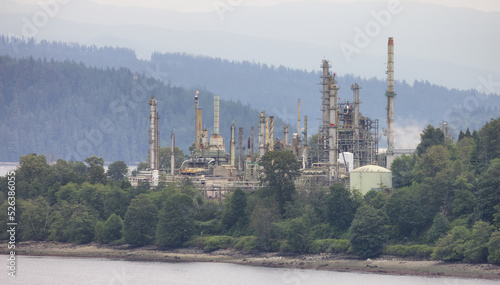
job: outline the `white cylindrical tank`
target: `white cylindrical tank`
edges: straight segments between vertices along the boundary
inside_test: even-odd
[[[351,190],[355,189],[360,190],[361,194],[365,194],[372,189],[385,189],[387,188],[392,189],[392,172],[386,168],[374,165],[366,165],[355,169],[350,172],[350,188]]]

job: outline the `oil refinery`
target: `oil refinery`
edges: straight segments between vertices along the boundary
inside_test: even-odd
[[[197,186],[204,190],[207,198],[220,198],[227,192],[238,188],[253,190],[261,188],[259,160],[267,151],[280,150],[292,152],[301,164],[301,176],[294,182],[298,190],[308,190],[323,186],[327,187],[333,183],[340,182],[351,188],[365,192],[371,189],[392,189],[392,175],[390,166],[395,157],[402,153],[411,153],[411,149],[403,151],[395,148],[394,129],[394,101],[396,94],[394,88],[394,41],[392,37],[388,39],[387,84],[387,128],[379,134],[379,120],[361,114],[360,86],[356,83],[351,84],[352,100],[340,101],[338,94],[340,88],[337,86],[336,75],[330,71],[331,66],[328,60],[323,60],[321,64],[321,106],[318,106],[322,113],[317,135],[308,137],[308,118],[300,115],[300,98],[297,103],[297,130],[290,135],[291,126],[284,123],[281,139],[275,133],[274,116],[268,116],[263,109],[255,120],[257,127],[257,146],[254,154],[254,126],[249,131],[237,127],[235,121],[231,125],[231,137],[229,141],[229,151],[226,150],[225,139],[221,136],[219,128],[220,110],[220,96],[214,96],[214,125],[209,137],[208,128],[203,128],[202,116],[203,112],[199,105],[199,96],[204,96],[197,91],[194,97],[194,125],[193,148],[188,159],[184,161],[179,169],[175,169],[173,150],[171,160],[172,164],[169,173],[160,169],[159,146],[159,115],[154,97],[150,98],[149,159],[149,169],[134,177],[130,177],[131,185],[137,185],[139,180],[148,181],[152,187],[161,182],[169,183],[181,181],[188,176]],[[382,134],[387,137],[387,150],[379,154],[379,141]],[[172,151],[175,146],[175,135],[172,131],[171,140]],[[246,139],[244,133],[250,134]]]

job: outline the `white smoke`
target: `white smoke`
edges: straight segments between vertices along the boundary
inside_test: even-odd
[[[398,121],[394,123],[394,129],[395,149],[415,149],[420,142],[420,135],[422,131],[425,127],[424,124],[420,123],[415,120],[405,120],[403,121]]]

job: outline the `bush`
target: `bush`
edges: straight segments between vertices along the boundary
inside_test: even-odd
[[[382,251],[385,238],[385,218],[384,213],[380,210],[375,209],[369,206],[361,206],[358,210],[352,223],[350,230],[350,240],[352,251],[354,254],[362,258],[366,258],[377,257]]]
[[[430,258],[434,250],[434,248],[430,246],[426,245],[413,245],[409,246],[399,245],[386,246],[383,252],[384,254],[397,256],[404,257],[429,258]]]
[[[235,241],[232,237],[228,236],[198,236],[187,243],[188,246],[194,246],[198,248],[202,248],[204,251],[208,252],[223,248],[230,248],[235,242]]]
[[[229,236],[214,236],[210,238],[209,238],[204,248],[202,249],[206,252],[208,252],[216,250],[223,248],[227,248],[231,247],[233,242],[233,238]]]
[[[492,235],[487,245],[488,247],[488,262],[496,264],[500,264],[500,231],[495,231]]]
[[[437,241],[435,250],[432,255],[432,259],[444,260],[445,261],[458,261],[463,260],[464,256],[465,246],[465,242],[469,239],[470,235],[470,231],[466,228],[462,226],[457,226],[450,231],[447,235],[442,237]]]
[[[250,252],[259,250],[258,243],[258,238],[254,236],[243,236],[245,237],[240,237],[236,243],[235,246],[236,249],[245,251]]]
[[[349,240],[343,239],[324,239],[320,240],[314,240],[311,244],[309,248],[309,252],[312,253],[347,253],[349,249],[350,245],[350,244]]]

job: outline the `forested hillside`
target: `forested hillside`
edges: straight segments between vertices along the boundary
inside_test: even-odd
[[[156,78],[167,84],[189,88],[205,88],[227,100],[240,101],[258,110],[265,108],[268,114],[280,117],[293,125],[296,124],[297,99],[301,99],[301,113],[309,117],[309,133],[313,134],[319,124],[314,120],[321,117],[320,72],[321,57],[317,61],[318,69],[311,71],[291,69],[283,66],[271,66],[261,63],[228,61],[223,59],[176,53],[154,53],[150,60],[138,60],[133,50],[115,47],[89,47],[77,44],[57,43],[44,41],[37,43],[33,40],[20,40],[0,36],[0,54],[7,54],[13,57],[53,58],[62,61],[67,60],[81,62],[86,65],[104,68],[111,67],[125,67]],[[429,123],[436,125],[446,120],[452,128],[452,133],[456,139],[459,130],[468,128],[472,130],[477,129],[500,113],[500,97],[496,95],[487,96],[482,93],[494,91],[489,78],[478,78],[477,90],[459,91],[420,81],[412,82],[398,81],[398,68],[396,64],[396,78],[395,89],[398,94],[395,104],[395,112],[396,126],[403,128],[411,124],[422,128]],[[373,78],[363,78],[350,74],[346,74],[336,68],[335,62],[331,62],[332,72],[336,73],[340,88],[339,94],[340,100],[352,100],[351,84],[357,83],[361,86],[360,97],[362,104],[360,108],[363,114],[380,121],[380,129],[385,127],[386,97],[385,99],[386,81]],[[379,78],[385,78],[385,65],[381,62]]]
[[[358,190],[350,191],[338,183],[328,188],[319,187],[310,191],[296,191],[293,181],[299,174],[299,163],[291,153],[283,151],[269,151],[259,160],[265,174],[262,188],[253,192],[236,189],[222,201],[205,199],[204,193],[187,178],[179,184],[162,185],[152,188],[146,183],[133,188],[124,176],[128,167],[121,161],[113,162],[105,174],[102,158],[92,156],[78,162],[59,160],[51,166],[44,155],[31,154],[20,157],[20,165],[15,171],[0,179],[0,210],[6,214],[9,206],[16,205],[15,216],[9,220],[17,222],[16,241],[45,240],[80,243],[96,242],[102,244],[156,245],[162,248],[197,247],[208,252],[222,248],[235,248],[246,252],[269,251],[288,253],[340,253],[365,258],[387,254],[405,257],[467,262],[500,264],[500,144],[500,118],[489,122],[478,131],[461,131],[458,142],[446,139],[442,131],[431,126],[424,129],[416,152],[412,155],[397,158],[392,165],[394,188],[379,191],[371,190],[363,196]],[[0,224],[0,239],[8,239],[7,215],[3,215],[3,220]]]
[[[0,146],[0,161],[17,161],[19,156],[30,153],[44,153],[51,160],[62,158],[68,160],[80,160],[91,155],[101,156],[107,161],[121,160],[129,162],[144,161],[148,152],[149,98],[154,95],[158,102],[158,111],[160,115],[160,146],[170,145],[170,133],[175,128],[176,144],[186,152],[194,140],[194,96],[196,89],[186,89],[170,85],[144,75],[139,74],[136,81],[132,72],[126,68],[105,68],[87,67],[81,63],[29,58],[15,59],[8,56],[0,56]],[[234,119],[237,127],[244,127],[247,131],[245,135],[249,135],[250,126],[258,122],[258,112],[244,105],[225,100],[221,97],[220,129],[228,145],[230,137],[230,125]],[[213,125],[213,94],[205,89],[200,89],[200,107],[204,109],[204,125],[211,129]]]

